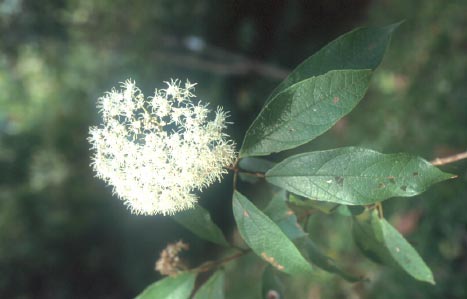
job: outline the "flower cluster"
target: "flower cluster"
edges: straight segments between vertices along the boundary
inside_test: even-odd
[[[183,84],[177,79],[167,83],[167,89],[156,90],[153,97],[146,99],[142,93],[135,85],[134,81],[128,80],[121,85],[121,90],[113,89],[98,100],[98,107],[103,119],[103,125],[99,127],[91,127],[89,140],[92,146],[92,165],[98,176],[112,186],[114,192],[126,203],[133,213],[149,215],[158,214],[170,214],[192,207],[197,201],[196,190],[201,190],[221,178],[226,172],[225,168],[233,163],[236,156],[234,144],[223,131],[226,126],[227,113],[218,107],[213,116],[207,106],[194,99],[193,90],[195,85],[188,81]]]

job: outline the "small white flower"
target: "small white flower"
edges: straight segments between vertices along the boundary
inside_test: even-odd
[[[182,88],[180,80],[170,80],[166,89],[156,90],[153,98],[145,100],[144,96],[136,86],[134,81],[128,80],[121,84],[121,90],[113,89],[98,100],[98,107],[103,119],[103,124],[99,127],[91,127],[89,140],[92,147],[92,166],[98,176],[113,187],[113,192],[121,198],[133,213],[149,215],[158,214],[171,214],[192,207],[198,199],[194,192],[207,187],[215,181],[219,181],[227,171],[226,167],[232,164],[236,158],[235,145],[222,130],[226,127],[228,114],[218,107],[210,121],[210,112],[207,106],[193,100],[194,96],[192,92],[196,84],[187,81]]]

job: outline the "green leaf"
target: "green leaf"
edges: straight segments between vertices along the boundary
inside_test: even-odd
[[[362,251],[366,255],[373,260],[404,271],[416,279],[422,281],[434,284],[433,274],[429,268],[413,247],[407,242],[401,234],[384,219],[380,219],[376,210],[354,218],[353,233],[354,239],[357,245]]]
[[[289,194],[289,201],[292,206],[297,207],[305,207],[303,208],[318,210],[326,214],[330,214],[340,205],[333,203],[314,200],[293,194]]]
[[[223,246],[229,246],[229,244],[226,240],[222,232],[216,224],[214,224],[208,211],[199,205],[197,205],[192,209],[179,212],[173,216],[174,220],[192,232],[196,235],[204,239]]]
[[[238,227],[240,234],[245,241],[256,254],[279,270],[283,271],[290,274],[302,274],[307,272],[311,272],[311,265],[305,260],[296,247],[287,237],[276,224],[251,203],[248,199],[236,190],[233,197],[233,207],[234,217]]]
[[[337,121],[351,111],[363,97],[368,87],[371,74],[371,70],[338,70],[304,80],[291,86],[273,98],[262,110],[247,131],[240,153],[240,157],[267,155],[274,152],[278,152],[296,147],[310,141],[323,133],[333,126]]]
[[[365,210],[366,209],[362,206],[354,206],[340,205],[334,210],[340,215],[349,217],[350,216],[355,216],[360,214],[364,212]]]
[[[262,298],[266,299],[273,298],[284,298],[284,292],[285,288],[284,285],[280,279],[276,274],[274,270],[270,264],[264,270],[262,278]]]
[[[358,28],[339,37],[305,60],[293,71],[289,75],[286,79],[277,86],[269,97],[267,103],[271,100],[278,94],[293,85],[310,77],[315,76],[322,75],[332,70],[351,69],[370,69],[374,70],[380,63],[389,44],[393,32],[401,23],[397,23],[385,27],[377,28]]]
[[[199,290],[195,293],[194,299],[224,299],[224,288],[225,274],[223,270],[218,270],[210,277],[208,281],[203,284]]]
[[[238,165],[240,169],[245,170],[251,172],[260,172],[264,173],[266,172],[275,165],[275,163],[267,160],[253,157],[247,157],[240,160]]]
[[[320,268],[324,270],[338,275],[350,282],[354,282],[361,281],[362,278],[348,273],[344,271],[339,267],[336,264],[334,260],[326,255],[312,240],[308,238],[305,242],[304,245],[308,254],[308,256],[311,262]]]
[[[282,231],[290,240],[294,240],[303,237],[308,236],[297,222],[297,218],[295,214],[288,207],[286,203],[286,195],[284,191],[280,191],[275,194],[271,200],[268,205],[264,210],[264,213],[273,221],[277,224]]]
[[[172,299],[188,299],[193,289],[196,276],[196,273],[186,272],[178,275],[174,277],[167,277],[152,284],[147,287],[142,293],[138,295],[135,299],[153,299],[157,298]]]
[[[238,166],[242,170],[255,173],[256,172],[260,173],[264,173],[275,165],[275,163],[267,160],[253,157],[247,157],[240,160]],[[262,178],[240,171],[239,174],[239,178],[243,181],[250,183],[254,183],[258,182]]]
[[[266,174],[266,181],[299,195],[316,200],[325,201],[348,205],[368,205],[394,196],[409,197],[424,192],[430,185],[453,177],[453,175],[444,173],[422,158],[403,153],[395,154],[382,154],[372,150],[354,147],[346,147],[337,149],[299,154],[286,159],[271,169]]]

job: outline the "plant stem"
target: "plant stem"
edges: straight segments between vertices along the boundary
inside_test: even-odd
[[[449,164],[452,163],[465,159],[467,159],[467,151],[460,153],[450,156],[441,158],[437,158],[431,161],[432,164],[436,166]]]
[[[247,249],[235,254],[219,260],[215,261],[211,261],[203,264],[198,267],[191,270],[192,271],[200,273],[202,272],[206,272],[219,267],[229,262],[237,259],[251,252],[251,249]]]

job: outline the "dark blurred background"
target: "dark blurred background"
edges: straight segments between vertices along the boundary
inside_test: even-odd
[[[349,145],[361,145],[385,152],[405,151],[430,159],[467,150],[467,1],[421,0],[353,0],[290,0],[227,1],[205,0],[147,0],[135,1],[113,0],[1,0],[0,5],[0,298],[131,298],[160,276],[154,271],[154,263],[167,243],[182,239],[191,245],[189,260],[194,265],[215,257],[220,250],[214,245],[199,240],[168,217],[147,217],[131,215],[105,184],[94,177],[89,165],[88,127],[99,122],[95,105],[96,99],[119,82],[132,77],[147,96],[172,77],[198,82],[196,95],[213,107],[221,105],[231,112],[230,133],[238,143],[271,90],[296,65],[334,38],[358,26],[385,25],[406,20],[396,32],[384,62],[375,74],[368,94],[359,106],[329,132],[299,150],[324,149]],[[395,199],[385,203],[385,215],[414,245],[434,272],[437,286],[415,282],[401,273],[369,263],[358,252],[349,235],[349,219],[317,215],[312,219],[314,236],[321,246],[345,268],[371,277],[370,283],[350,284],[332,275],[324,276],[323,280],[293,289],[297,282],[291,281],[290,298],[467,298],[467,162],[459,162],[443,168],[459,175],[458,179],[434,186],[428,192],[412,199]],[[211,211],[214,219],[228,235],[232,235],[233,225],[230,203],[231,177],[203,192],[201,203]],[[243,273],[228,279],[228,298],[248,298],[245,279],[249,274]],[[258,276],[248,280],[258,287]],[[240,274],[247,266],[240,264],[237,268]]]

